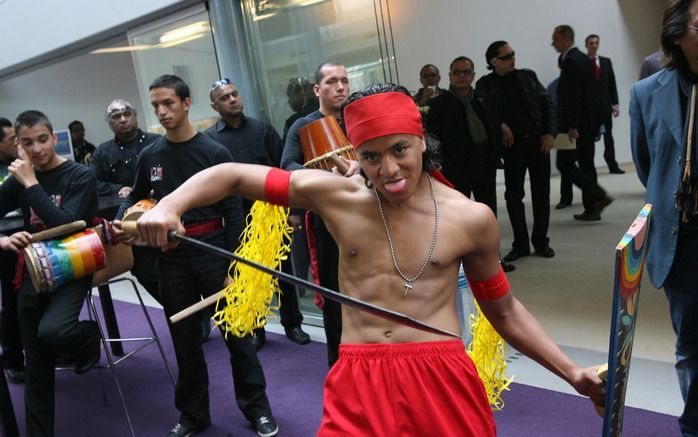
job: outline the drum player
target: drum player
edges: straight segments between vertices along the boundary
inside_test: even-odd
[[[21,250],[30,244],[31,233],[80,220],[90,223],[96,212],[97,203],[96,180],[94,173],[86,167],[57,155],[55,150],[56,138],[50,121],[42,112],[31,110],[19,114],[14,126],[20,147],[18,157],[8,168],[11,175],[0,187],[0,216],[20,206],[24,219],[24,229],[9,236],[0,235],[0,249],[20,254],[13,283],[18,292],[18,313],[21,337],[26,352],[26,380],[25,385],[26,433],[28,437],[52,436],[54,424],[54,367],[56,353],[73,353],[76,358],[76,373],[83,374],[99,361],[100,351],[98,330],[95,321],[77,321],[93,276],[88,275],[59,287],[55,293],[36,293],[29,278]]]

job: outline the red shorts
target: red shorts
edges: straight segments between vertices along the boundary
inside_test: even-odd
[[[340,345],[339,358],[328,374],[325,382],[323,416],[318,436],[366,437],[371,436],[420,436],[461,437],[468,436],[487,437],[496,435],[495,425],[484,387],[471,360],[467,356],[462,341],[448,341],[393,344],[376,344]]]

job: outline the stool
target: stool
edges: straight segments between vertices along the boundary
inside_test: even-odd
[[[106,332],[101,319],[98,314],[94,301],[92,293],[93,289],[89,290],[87,295],[88,311],[89,317],[97,322],[101,343],[108,363],[105,367],[109,368],[120,398],[121,404],[127,419],[128,425],[132,436],[135,437],[135,433],[125,398],[116,369],[116,366],[131,357],[144,348],[149,345],[155,343],[157,346],[170,379],[174,387],[175,380],[167,361],[165,354],[139,291],[133,279],[126,277],[115,278],[95,286],[103,286],[126,281],[130,283],[137,298],[142,310],[150,330],[150,336],[125,338],[110,338]],[[135,342],[140,343],[138,347],[116,360],[115,361],[108,344],[114,342]],[[103,394],[105,407],[107,402],[105,392],[103,388]]]

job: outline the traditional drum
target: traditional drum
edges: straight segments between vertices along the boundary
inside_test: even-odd
[[[125,211],[122,221],[135,221],[139,219],[144,213],[151,209],[156,205],[157,201],[153,199],[146,198],[141,200],[137,202]]]
[[[88,229],[83,232],[79,232],[59,240],[37,241],[24,248],[24,253],[28,272],[34,287],[38,293],[55,292],[61,285],[94,273],[99,270],[104,268],[106,264],[105,249],[102,243],[99,233],[92,229]]]
[[[333,116],[328,116],[321,119],[311,122],[299,130],[300,140],[304,156],[306,160],[304,166],[309,168],[322,169],[331,169],[334,167],[339,167],[344,163],[337,157],[341,156],[349,160],[357,160],[353,147],[342,131],[335,117]],[[338,169],[342,172],[342,167]]]

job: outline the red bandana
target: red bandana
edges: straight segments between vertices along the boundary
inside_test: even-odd
[[[421,115],[415,103],[410,96],[400,92],[387,92],[364,97],[346,106],[344,110],[344,120],[349,139],[356,150],[366,141],[387,135],[398,134],[410,134],[423,138],[423,128]],[[438,170],[434,170],[429,173],[443,184],[453,188],[453,186]]]

